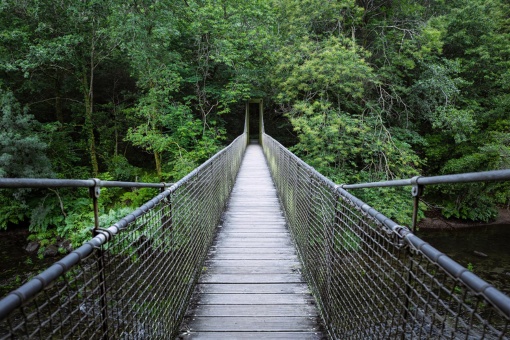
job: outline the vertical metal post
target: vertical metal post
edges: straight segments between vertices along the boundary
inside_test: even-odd
[[[168,227],[171,228],[171,214],[167,214],[165,210],[167,209],[162,209],[163,212],[161,218],[161,229],[164,230],[168,228]],[[162,202],[164,205],[168,206],[170,211],[171,211],[171,203],[168,195]],[[163,187],[159,190],[162,194],[167,188],[167,183],[163,183]]]
[[[100,292],[101,320],[101,322],[103,333],[102,339],[109,339],[108,332],[108,315],[106,293],[107,293],[106,284],[105,273],[104,252],[102,246],[98,251],[98,276]],[[95,237],[98,233],[99,227],[99,220],[98,199],[100,195],[100,180],[96,178],[93,179],[95,185],[89,189],[89,193],[91,198],[93,202],[94,218],[94,227],[93,234]]]
[[[411,179],[412,187],[413,205],[412,227],[413,234],[414,233],[416,233],[419,207],[419,200],[423,193],[424,188],[423,185],[418,185],[418,180],[421,176],[416,176]]]
[[[95,184],[94,186],[89,188],[89,194],[92,199],[93,203],[94,221],[94,237],[97,233],[97,229],[99,228],[99,220],[98,203],[98,199],[100,195],[100,180],[95,178],[91,180],[93,180]]]
[[[246,142],[247,146],[250,142],[250,137],[249,133],[250,129],[249,122],[250,118],[249,105],[250,102],[248,101],[246,102],[245,113],[245,126]]]
[[[413,254],[411,250],[409,250],[409,265],[406,282],[405,296],[403,316],[403,326],[402,330],[401,339],[405,339],[406,337],[407,320],[409,315],[409,306],[410,302],[411,286],[413,266]],[[412,186],[413,206],[412,227],[413,233],[416,233],[417,227],[418,212],[419,206],[419,201],[420,197],[423,193],[423,186],[418,184],[418,180],[421,176],[416,176],[411,179]]]
[[[264,128],[263,113],[263,100],[261,99],[259,103],[259,143],[262,144],[262,140],[264,132]]]

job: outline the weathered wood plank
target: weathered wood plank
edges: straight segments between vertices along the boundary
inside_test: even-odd
[[[278,266],[255,266],[251,267],[247,266],[219,266],[215,264],[207,266],[207,273],[212,274],[276,274],[274,273],[283,274],[290,274],[299,272],[300,267]]]
[[[268,228],[270,227],[260,228],[241,228],[223,227],[221,233],[222,234],[230,234],[236,237],[236,235],[248,234],[252,234],[256,233],[263,237],[267,234],[288,234],[288,230],[285,227],[281,226],[277,227]],[[272,235],[266,236],[271,237]]]
[[[265,239],[269,238],[274,239],[281,239],[288,240],[290,236],[289,232],[282,231],[270,231],[265,233],[255,232],[227,232],[224,230],[218,238],[218,240],[229,239],[234,239],[235,242],[237,238],[238,239]]]
[[[296,257],[295,259],[277,260],[269,259],[265,260],[253,259],[231,260],[227,259],[223,260],[219,260],[213,259],[206,261],[205,266],[213,266],[211,265],[220,266],[225,266],[230,267],[237,266],[258,267],[270,266],[274,264],[279,263],[280,266],[285,265],[292,267],[300,266],[300,264]]]
[[[200,304],[193,312],[193,316],[215,316],[219,317],[224,316],[226,317],[231,316],[278,316],[282,317],[301,316],[309,316],[307,317],[317,316],[317,310],[314,305],[306,304],[296,304],[292,305],[286,304],[245,305],[228,305],[222,304],[218,305],[206,304]]]
[[[264,229],[283,230],[287,230],[285,224],[275,224],[277,223],[272,224],[262,223],[259,224],[249,223],[248,222],[243,224],[239,223],[234,227],[233,227],[229,225],[219,227],[220,232],[222,230],[236,230],[240,232],[247,231],[252,231],[263,232]]]
[[[276,317],[272,316],[270,317],[194,317],[193,322],[190,326],[191,331],[197,330],[200,331],[258,331],[262,330],[269,331],[286,332],[307,331],[309,332],[316,331],[318,327],[314,317]]]
[[[301,283],[287,283],[281,284],[277,283],[251,284],[215,284],[209,283],[207,284],[201,284],[197,285],[197,291],[203,293],[235,293],[254,294],[258,293],[265,294],[276,294],[280,293],[291,294],[298,294],[309,293],[309,288]]]
[[[212,255],[229,254],[241,254],[245,253],[256,254],[283,254],[296,255],[294,248],[290,247],[281,248],[267,247],[258,247],[247,249],[235,247],[219,247],[213,246],[210,251]]]
[[[258,331],[254,332],[218,332],[192,332],[184,333],[179,336],[180,339],[186,339],[201,340],[205,339],[214,340],[237,339],[263,339],[286,340],[318,340],[323,339],[322,334],[318,332],[262,332]]]
[[[248,305],[269,305],[273,304],[286,305],[305,305],[313,302],[313,298],[308,294],[295,294],[297,293],[289,294],[212,294],[202,293],[200,305],[237,305],[241,304]]]
[[[302,283],[304,282],[300,274],[273,274],[269,275],[265,274],[212,274],[204,273],[198,282],[203,283]]]
[[[217,246],[222,247],[292,247],[291,239],[282,239],[252,238],[238,238],[236,239],[219,239],[217,245]]]
[[[279,248],[228,248],[231,249],[238,249],[238,252],[225,253],[221,253],[215,254],[215,259],[218,260],[292,260],[297,262],[297,257],[292,253],[288,254],[279,252],[270,252],[270,249],[277,249]],[[252,249],[266,249],[267,253],[250,253],[249,250]]]

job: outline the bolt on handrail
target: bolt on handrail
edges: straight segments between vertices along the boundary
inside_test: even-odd
[[[262,132],[262,145],[294,240],[304,268],[303,272],[318,303],[321,315],[331,338],[354,339],[375,338],[459,338],[498,339],[507,338],[510,334],[510,298],[506,295],[412,233],[407,227],[399,225],[345,190],[358,187],[358,185],[337,185],[293,154],[270,136]],[[407,180],[384,182],[384,185],[413,185],[413,189],[426,184],[438,184],[453,180],[459,182],[487,180],[508,180],[508,170],[476,174],[465,174],[449,176],[417,177]]]

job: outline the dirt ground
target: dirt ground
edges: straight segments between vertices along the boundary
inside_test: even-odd
[[[438,229],[457,229],[470,228],[481,227],[491,225],[497,225],[506,224],[510,225],[510,210],[506,208],[501,208],[497,219],[493,221],[488,223],[482,222],[473,222],[465,221],[454,219],[446,219],[438,214],[437,216],[427,217],[422,220],[418,223],[418,227],[423,230]]]

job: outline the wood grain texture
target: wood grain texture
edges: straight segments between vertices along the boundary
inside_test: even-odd
[[[277,196],[262,150],[259,145],[250,145],[247,149],[221,225],[218,229],[218,234],[212,247],[195,291],[193,307],[189,308],[182,326],[180,338],[187,339],[320,339],[325,338],[320,330],[319,316],[313,299],[301,274],[301,269]]]

